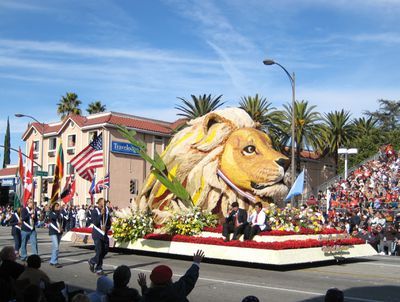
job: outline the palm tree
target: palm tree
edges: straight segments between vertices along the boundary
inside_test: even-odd
[[[259,126],[263,131],[269,134],[275,147],[280,148],[279,142],[282,135],[282,130],[280,126],[280,122],[282,119],[282,115],[280,111],[277,111],[275,107],[272,107],[272,103],[268,102],[266,98],[260,97],[257,93],[254,98],[250,96],[242,97],[240,102],[239,107],[247,112],[250,116]]]
[[[300,152],[303,150],[320,150],[322,136],[321,135],[321,118],[320,113],[314,110],[316,106],[309,106],[308,101],[295,101],[295,125],[296,133],[294,141],[296,149],[296,170],[298,174],[300,171]],[[282,138],[282,145],[286,146],[293,141],[290,135],[291,131],[292,117],[292,104],[284,104],[284,110],[281,112],[282,116],[282,129],[285,134]]]
[[[337,173],[338,163],[338,149],[341,147],[347,146],[354,136],[353,126],[350,122],[350,118],[351,116],[350,112],[342,110],[340,111],[336,111],[325,114],[324,119],[325,124],[323,128],[324,146],[325,144],[324,151],[328,154],[333,156],[335,161],[336,171]]]
[[[101,101],[95,101],[89,104],[87,109],[86,110],[89,114],[93,114],[103,112],[107,111],[106,110],[106,105],[102,105]]]
[[[222,94],[217,97],[212,97],[210,93],[208,96],[205,94],[198,97],[194,96],[196,95],[191,95],[192,101],[185,100],[187,99],[180,97],[176,97],[184,102],[182,105],[176,105],[174,108],[182,112],[177,114],[189,119],[193,119],[204,115],[210,112],[215,110],[224,104],[221,100]]]
[[[74,114],[79,115],[81,114],[81,110],[79,107],[82,103],[78,98],[77,94],[69,92],[68,93],[67,91],[66,96],[62,96],[60,100],[57,104],[58,108],[57,107],[57,112],[61,117],[61,119],[63,119],[69,114]]]
[[[373,117],[374,116],[370,116],[367,120],[365,117],[357,118],[359,119],[354,119],[352,123],[352,127],[355,134],[356,133],[358,137],[366,135],[368,136],[372,135],[373,131],[377,128],[378,120]]]

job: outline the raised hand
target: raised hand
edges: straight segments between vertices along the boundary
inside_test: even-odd
[[[201,250],[196,250],[198,251],[194,254],[193,259],[193,261],[198,264],[201,262],[204,256],[204,252]]]
[[[138,279],[137,281],[140,287],[147,287],[146,275],[143,273],[139,273],[138,275]]]

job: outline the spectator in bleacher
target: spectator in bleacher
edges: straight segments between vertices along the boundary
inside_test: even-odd
[[[88,294],[88,299],[89,297],[90,302],[102,302],[108,293],[112,290],[113,286],[113,281],[109,278],[106,276],[100,276],[97,280],[96,287],[96,291],[93,292]]]
[[[29,280],[29,283],[40,287],[42,286],[50,283],[50,279],[46,273],[41,270],[40,271],[41,263],[41,259],[39,255],[30,255],[27,260],[27,266],[23,273],[19,276],[18,280],[23,280],[25,279]]]
[[[327,290],[324,301],[327,302],[344,302],[344,295],[342,291],[336,288],[332,288]]]
[[[25,268],[24,266],[16,262],[16,258],[15,249],[11,246],[6,246],[1,250],[0,255],[1,264],[0,267],[0,276],[10,276],[15,280],[24,272]]]

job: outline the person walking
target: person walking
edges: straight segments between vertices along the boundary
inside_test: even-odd
[[[37,235],[36,230],[36,226],[38,219],[38,215],[33,203],[32,199],[30,199],[27,206],[21,210],[21,218],[22,222],[21,229],[21,251],[20,256],[22,261],[26,261],[27,257],[27,245],[28,241],[30,241],[32,252],[32,254],[38,254]]]
[[[22,222],[20,217],[21,213],[21,207],[19,207],[15,209],[13,214],[9,222],[9,225],[12,226],[12,231],[11,233],[14,239],[14,246],[15,252],[17,257],[19,257],[19,251],[21,247],[21,226]]]
[[[50,265],[56,267],[56,268],[60,268],[63,266],[59,264],[58,259],[60,242],[63,231],[62,224],[63,226],[63,219],[60,212],[60,205],[57,201],[51,205],[50,218],[49,229],[49,233],[51,240],[52,244],[51,248],[52,248],[50,263]]]
[[[109,211],[105,204],[104,198],[98,198],[97,205],[92,212],[92,221],[93,227],[92,232],[92,236],[95,246],[95,256],[88,260],[90,271],[99,275],[103,275],[104,274],[102,266],[104,257],[108,253],[109,245],[109,239],[107,233],[111,227],[111,219]]]

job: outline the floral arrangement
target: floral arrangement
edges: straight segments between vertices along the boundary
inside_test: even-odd
[[[316,239],[298,240],[290,240],[278,242],[265,242],[247,241],[243,242],[238,240],[226,242],[221,238],[207,237],[200,237],[180,235],[162,234],[149,234],[144,237],[144,239],[167,241],[183,242],[199,244],[215,245],[247,248],[268,249],[276,250],[291,249],[307,248],[328,246],[343,245],[347,246],[350,245],[365,244],[364,240],[357,238],[348,238],[333,240],[320,240]]]
[[[198,207],[194,207],[183,213],[175,213],[171,219],[166,222],[165,227],[166,233],[174,235],[174,234],[187,235],[196,235],[202,232],[205,227],[215,227],[218,221],[218,217],[210,213],[211,212],[204,211]]]
[[[72,228],[71,231],[79,233],[92,233],[92,227],[82,227],[77,228]],[[109,230],[107,233],[108,235],[112,235],[113,234],[112,230]]]
[[[320,233],[323,229],[323,217],[320,212],[315,212],[311,209],[302,210],[300,209],[294,208],[289,205],[282,209],[271,203],[267,206],[264,209],[268,218],[268,222],[271,227],[273,231],[283,231],[299,233],[303,230],[309,230],[310,234]]]
[[[142,238],[147,234],[152,233],[154,230],[153,216],[150,210],[145,212],[133,209],[123,209],[123,210],[115,212],[115,216],[114,220],[112,224],[113,236],[115,240],[125,242],[131,242],[135,241],[140,238]]]

